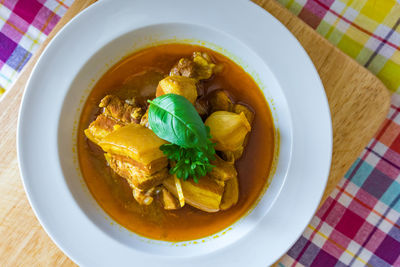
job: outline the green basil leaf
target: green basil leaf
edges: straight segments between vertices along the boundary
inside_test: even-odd
[[[150,127],[157,136],[169,142],[180,146],[186,148],[203,147],[207,147],[207,130],[199,115],[194,107],[187,99],[182,96],[174,94],[165,94],[150,101],[148,119]]]

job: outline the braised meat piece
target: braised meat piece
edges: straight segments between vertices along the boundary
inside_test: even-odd
[[[237,114],[243,113],[246,117],[250,125],[251,125],[254,119],[254,114],[249,108],[244,105],[240,104],[235,104],[233,107],[233,112]]]
[[[152,173],[139,167],[135,164],[129,159],[125,157],[120,157],[107,153],[105,157],[110,167],[119,175],[127,180],[129,184],[136,188],[140,190],[147,190],[162,183],[163,179],[165,179],[168,175],[168,171],[166,167],[164,167],[157,171]]]
[[[115,155],[128,157],[140,165],[142,169],[146,169],[150,172],[156,171],[160,168],[154,168],[154,162],[162,162],[162,164],[157,164],[157,166],[165,167],[168,163],[167,159],[159,148],[162,145],[167,143],[167,142],[159,138],[154,132],[147,128],[138,124],[130,124],[119,128],[112,132],[99,142],[99,146],[106,152]]]
[[[208,79],[213,75],[214,70],[216,66],[212,61],[211,56],[204,52],[194,52],[192,56],[193,61],[195,65],[195,78],[199,80]]]
[[[161,193],[162,194],[161,198],[164,209],[169,210],[175,210],[181,208],[181,207],[177,198],[176,198],[164,187],[163,186]]]
[[[91,123],[88,128],[84,130],[85,135],[89,138],[88,139],[97,144],[104,138],[109,134],[119,127],[123,126],[124,125],[120,122],[111,117],[106,116],[103,114],[99,114],[101,115],[97,116],[96,120]]]
[[[203,176],[197,184],[192,180],[181,181],[182,190],[186,203],[190,205],[203,211],[210,212],[216,212],[220,210],[220,205],[224,189],[225,182],[213,179],[207,176]],[[171,176],[163,181],[163,185],[176,197],[178,197],[178,194],[174,180],[175,179]]]
[[[180,59],[172,68],[170,72],[170,76],[182,76],[192,78],[199,80],[209,79],[213,74],[216,66],[213,62],[211,58],[207,53],[203,52],[194,52],[191,59],[185,58]]]
[[[209,106],[210,104],[211,113],[215,112],[216,111],[231,111],[233,106],[232,102],[231,101],[225,91],[221,90],[216,90],[211,92],[207,95]]]
[[[215,167],[213,168],[209,174],[210,177],[218,180],[225,181],[237,177],[237,172],[233,163],[225,161],[222,159],[217,155],[215,155],[215,160],[211,162]]]
[[[107,95],[100,101],[99,107],[104,108],[102,113],[107,116],[111,117],[123,123],[139,123],[143,113],[142,109],[139,107],[131,105],[135,102],[131,100],[127,102],[122,100],[118,97],[113,95]]]
[[[134,185],[130,184],[129,181],[128,182],[133,190],[132,191],[133,196],[138,203],[142,205],[150,205],[153,201],[154,198],[153,197],[155,193],[155,189],[154,187],[146,191],[140,190],[134,187]]]
[[[141,125],[147,128],[149,128],[148,115],[148,108],[144,114],[141,119],[140,124]]]
[[[139,203],[144,201],[148,204],[150,200],[148,195],[143,196],[142,191],[147,191],[162,183],[164,179],[168,176],[167,159],[159,148],[165,141],[159,138],[149,129],[138,124],[129,124],[115,130],[100,141],[98,145],[106,152],[105,157],[109,165],[117,174],[126,179],[132,188],[134,197]]]
[[[193,61],[187,58],[182,58],[173,66],[170,72],[170,76],[182,76],[191,78],[195,78],[195,65]]]
[[[235,175],[235,177],[225,182],[225,189],[221,200],[220,209],[222,210],[226,210],[228,209],[237,203],[239,198],[239,186],[238,179]]]
[[[194,105],[196,110],[199,114],[201,117],[205,117],[208,113],[208,110],[209,108],[207,103],[208,102],[201,98],[200,98],[198,99],[197,99]]]

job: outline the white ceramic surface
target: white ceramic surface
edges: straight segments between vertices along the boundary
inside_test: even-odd
[[[312,63],[295,38],[275,19],[265,11],[248,1],[206,0],[200,2],[179,0],[157,1],[103,0],[88,8],[64,27],[51,42],[39,60],[30,78],[24,95],[19,118],[17,144],[22,179],[31,205],[37,217],[51,238],[72,260],[83,266],[242,266],[265,266],[274,262],[294,243],[306,226],[316,209],[323,192],[329,172],[332,144],[332,133],[329,109],[323,87]],[[76,152],[76,128],[82,106],[93,85],[106,70],[124,56],[146,46],[163,42],[184,42],[204,45],[228,56],[240,65],[253,76],[262,89],[271,107],[280,142],[276,171],[268,189],[253,211],[238,222],[218,238],[208,237],[195,244],[191,242],[174,243],[150,240],[139,236],[112,222],[91,196],[80,174]]]

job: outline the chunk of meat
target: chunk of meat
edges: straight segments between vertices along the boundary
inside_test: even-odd
[[[186,77],[195,78],[195,66],[194,62],[190,59],[186,58],[182,58],[173,66],[170,72],[170,76],[182,76]]]
[[[84,132],[87,138],[96,144],[97,144],[108,135],[112,132],[119,127],[123,126],[123,124],[114,119],[110,117],[105,116],[104,114],[99,114],[101,115],[97,116],[96,120],[91,123],[88,128],[84,130]]]
[[[127,102],[122,100],[118,97],[113,95],[107,95],[100,101],[99,107],[104,108],[103,113],[104,114],[117,120],[124,123],[139,123],[142,116],[143,112],[141,108],[128,103],[134,103],[134,99]]]
[[[163,187],[161,192],[162,194],[161,198],[164,209],[169,210],[175,210],[181,208],[178,199],[177,199],[164,187]]]
[[[117,160],[124,162],[126,162],[134,166],[142,171],[148,175],[151,175],[158,171],[167,166],[167,163],[166,163],[164,158],[162,158],[152,161],[150,164],[146,165],[136,161],[131,158],[125,156],[113,154],[113,157]]]
[[[240,104],[235,104],[233,107],[233,112],[237,114],[243,113],[246,117],[250,125],[251,125],[254,119],[254,114],[249,108],[244,105]]]
[[[195,64],[195,78],[199,80],[208,79],[212,76],[213,72],[214,69],[216,65],[213,63],[211,58],[207,53],[203,52],[194,52],[192,56],[194,64]]]
[[[153,198],[152,194],[154,190],[154,188],[151,188],[151,189],[147,191],[143,191],[138,189],[131,185],[132,189],[132,192],[135,199],[140,205],[150,205],[153,201],[154,198]]]
[[[171,93],[183,96],[193,104],[197,98],[197,94],[196,81],[195,79],[182,76],[168,76],[159,82],[156,92],[156,98],[162,95]]]
[[[208,174],[211,178],[223,181],[226,181],[233,178],[237,176],[237,172],[233,163],[225,161],[219,157],[220,156],[215,155],[215,160],[210,163],[215,166],[209,174]]]
[[[237,160],[242,156],[244,150],[242,145],[242,147],[234,151],[221,151],[223,159],[228,162],[233,163]],[[246,135],[245,142],[247,138],[247,136]]]
[[[153,201],[153,196],[156,192],[156,187],[153,187],[146,191],[142,190],[139,189],[134,186],[130,180],[127,180],[128,183],[132,189],[132,192],[133,196],[137,202],[141,205],[150,205]]]
[[[181,181],[182,190],[186,203],[196,208],[206,212],[216,212],[220,210],[220,205],[224,189],[225,182],[213,179],[207,176],[203,176],[205,177],[200,178],[198,184],[191,180]],[[174,180],[173,176],[170,176],[163,181],[163,185],[176,197],[178,197]]]
[[[221,202],[220,207],[221,210],[226,210],[230,208],[238,202],[239,196],[239,186],[238,179],[235,175],[235,177],[225,182],[225,186],[224,191]]]
[[[216,67],[211,58],[207,53],[203,52],[193,52],[192,59],[184,58],[180,59],[172,68],[170,72],[170,76],[182,76],[196,79],[197,80],[209,79],[215,71]]]
[[[167,159],[159,148],[162,145],[167,143],[167,142],[159,138],[154,132],[147,128],[138,124],[128,124],[112,132],[99,142],[100,147],[106,152],[116,155],[125,156],[130,158],[136,162],[142,165],[151,167],[152,162],[159,160],[163,162],[165,167],[168,163]]]
[[[147,190],[158,185],[162,183],[165,178],[168,177],[168,170],[165,166],[159,170],[155,172],[151,173],[136,166],[129,161],[117,156],[113,155],[109,153],[105,153],[105,157],[109,165],[117,174],[126,179],[131,186],[140,190]]]
[[[211,112],[212,113],[216,111],[231,111],[233,107],[233,105],[231,101],[225,91],[221,90],[215,90],[208,94],[207,99],[208,97],[208,102],[210,106]]]
[[[93,121],[85,131],[85,135],[93,142],[97,144],[104,138],[109,134],[120,127],[133,122],[138,124],[142,116],[142,110],[140,107],[136,107],[136,103],[135,98],[129,99],[124,102],[116,96],[108,95],[102,99],[98,107],[103,107],[103,113],[97,116],[95,121]]]
[[[151,128],[149,127],[148,116],[149,109],[148,107],[145,113],[142,117],[140,122],[140,126],[141,125],[147,128]]]
[[[243,143],[246,136],[251,129],[251,127],[247,119],[243,113],[237,114],[231,112],[223,111],[216,111],[209,116],[206,120],[204,124],[210,128],[210,133],[212,137],[212,141],[216,143],[215,149],[221,151],[235,151],[240,149],[243,147]]]
[[[197,99],[194,105],[196,110],[201,117],[206,116],[208,113],[208,106],[205,100],[201,98]]]

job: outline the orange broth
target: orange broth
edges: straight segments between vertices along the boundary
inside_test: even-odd
[[[140,235],[153,239],[169,241],[180,241],[196,239],[211,235],[229,226],[242,217],[254,204],[264,189],[270,172],[274,154],[274,127],[270,109],[263,94],[253,79],[239,66],[225,56],[204,47],[184,44],[167,44],[144,49],[128,56],[116,64],[104,74],[93,88],[84,106],[79,123],[78,136],[78,155],[81,172],[91,193],[99,204],[113,219],[126,228]],[[157,197],[150,206],[139,205],[132,196],[132,191],[125,180],[114,173],[107,165],[102,150],[86,138],[84,131],[100,112],[98,105],[101,99],[108,94],[118,95],[122,99],[141,96],[143,102],[148,98],[154,97],[157,84],[180,58],[185,57],[189,58],[194,51],[205,51],[219,64],[223,64],[223,70],[208,80],[201,82],[200,89],[206,93],[218,89],[225,89],[234,103],[241,103],[250,107],[255,114],[249,139],[243,155],[236,163],[240,189],[239,202],[228,210],[214,213],[207,213],[187,205],[180,209],[172,211],[164,210]]]

